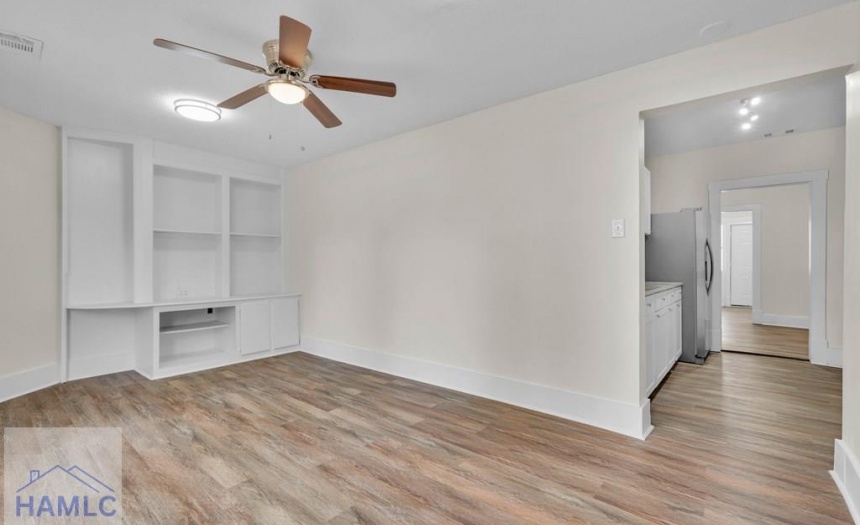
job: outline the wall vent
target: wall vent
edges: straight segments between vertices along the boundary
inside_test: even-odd
[[[29,56],[38,60],[41,58],[43,43],[42,41],[21,35],[0,31],[0,50]]]
[[[786,135],[791,134],[792,134],[796,131],[793,129],[787,129],[785,132]]]

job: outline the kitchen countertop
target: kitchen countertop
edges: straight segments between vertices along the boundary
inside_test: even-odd
[[[645,296],[648,296],[667,291],[675,288],[679,288],[683,286],[683,283],[677,282],[645,282]]]

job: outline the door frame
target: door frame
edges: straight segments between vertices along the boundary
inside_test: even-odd
[[[810,262],[809,355],[812,364],[841,367],[841,352],[830,349],[826,336],[826,286],[827,212],[827,182],[830,174],[827,169],[820,170],[711,182],[709,186],[709,210],[722,210],[721,195],[723,191],[780,186],[806,184],[809,190],[810,208]],[[711,351],[720,351],[722,342],[721,332],[722,312],[722,277],[720,268],[715,274],[711,297]],[[711,213],[711,232],[721,232],[721,213]],[[711,242],[715,252],[721,253],[721,235],[711,235]]]
[[[751,222],[753,229],[753,259],[752,263],[753,269],[753,278],[752,293],[753,297],[752,312],[752,322],[755,324],[761,324],[763,320],[763,311],[761,303],[761,286],[762,270],[761,263],[762,259],[761,242],[761,222],[762,204],[749,204],[747,205],[723,206],[720,212],[741,212],[748,211],[752,212],[752,217]],[[729,259],[726,269],[730,271],[730,245],[726,247],[726,253]],[[723,304],[730,301],[723,300]]]

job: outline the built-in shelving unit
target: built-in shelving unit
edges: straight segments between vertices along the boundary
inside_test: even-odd
[[[64,271],[63,372],[71,379],[133,369],[153,379],[280,353],[298,345],[298,295],[283,293],[284,254],[281,233],[283,218],[283,190],[280,170],[226,157],[153,142],[143,138],[79,130],[63,130],[64,237],[63,248]]]

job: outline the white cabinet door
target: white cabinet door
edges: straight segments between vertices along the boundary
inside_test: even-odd
[[[271,319],[270,300],[245,302],[240,305],[240,333],[241,343],[239,353],[245,355],[270,350],[272,346],[271,335]]]
[[[651,173],[646,167],[642,166],[640,169],[640,173],[642,197],[642,215],[641,219],[642,223],[642,229],[645,235],[651,235],[651,229]]]
[[[275,299],[271,301],[272,345],[273,349],[295,346],[300,343],[299,320],[299,306],[297,297],[292,297],[281,299]]]
[[[656,335],[655,330],[656,326],[656,317],[652,314],[646,318],[646,395],[650,393],[656,385],[656,366],[655,362],[656,356]]]
[[[669,359],[670,349],[673,344],[673,333],[672,329],[673,315],[672,305],[660,311],[659,326],[660,339],[661,343],[657,349],[657,357],[658,369],[657,373],[659,382],[662,378],[666,370]]]
[[[676,336],[672,362],[673,365],[682,355],[683,343],[683,332],[682,328],[683,324],[683,313],[682,302],[678,302],[675,307],[673,328]]]

